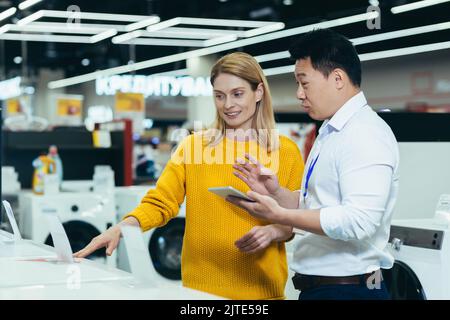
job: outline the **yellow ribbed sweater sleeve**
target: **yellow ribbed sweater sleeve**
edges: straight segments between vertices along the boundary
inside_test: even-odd
[[[137,207],[123,218],[124,219],[130,216],[134,217],[139,221],[141,229],[144,231],[165,225],[171,219],[177,215],[181,204],[183,203],[185,195],[185,167],[183,159],[184,151],[189,138],[186,138],[178,147],[166,165],[157,182],[156,188],[149,190]]]

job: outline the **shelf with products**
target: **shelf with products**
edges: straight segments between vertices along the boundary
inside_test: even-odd
[[[178,129],[182,128],[185,122],[184,120],[178,120],[168,119],[164,120],[161,119],[157,120],[152,120],[151,126],[148,126],[145,131],[139,134],[134,134],[133,159],[133,184],[148,184],[155,183],[170,158],[171,150],[176,146],[177,142],[173,133]]]
[[[64,180],[87,180],[92,179],[95,165],[109,165],[115,173],[115,184],[119,186],[132,185],[132,171],[131,154],[132,138],[131,131],[121,130],[109,130],[111,146],[107,148],[94,147],[92,132],[87,130],[83,127],[67,127],[54,130],[41,132],[33,131],[22,131],[18,132],[8,131],[2,131],[2,165],[14,167],[18,174],[22,188],[30,188],[34,169],[32,165],[33,160],[42,154],[47,153],[50,145],[54,145],[58,147],[60,157],[64,166]]]

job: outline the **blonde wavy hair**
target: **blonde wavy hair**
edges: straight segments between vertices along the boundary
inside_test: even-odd
[[[272,104],[272,99],[267,80],[258,62],[251,55],[241,52],[235,52],[226,55],[219,59],[212,68],[210,76],[210,81],[213,86],[215,80],[219,75],[224,73],[236,76],[248,82],[252,90],[255,91],[261,82],[264,90],[263,98],[257,103],[255,115],[253,116],[252,127],[256,132],[258,144],[261,146],[266,147],[267,151],[272,151],[278,148],[278,137],[275,133],[275,122]],[[226,124],[223,118],[216,111],[216,118],[213,124],[209,129],[205,131],[203,136],[206,144],[211,145],[217,144],[225,136]]]

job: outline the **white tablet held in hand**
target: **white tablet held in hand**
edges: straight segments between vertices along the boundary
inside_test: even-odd
[[[250,199],[246,194],[230,186],[225,186],[227,187],[219,187],[209,188],[208,190],[224,198],[228,196],[232,196],[244,199],[245,200],[252,202],[254,202],[254,200]]]

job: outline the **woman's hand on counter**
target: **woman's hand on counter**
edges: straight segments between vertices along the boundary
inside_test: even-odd
[[[126,225],[139,226],[139,221],[135,218],[130,216],[116,225],[111,227],[98,236],[92,239],[90,243],[84,248],[73,255],[76,258],[83,258],[89,255],[98,249],[106,247],[106,253],[109,257],[117,247],[119,243],[121,235],[121,226]]]

